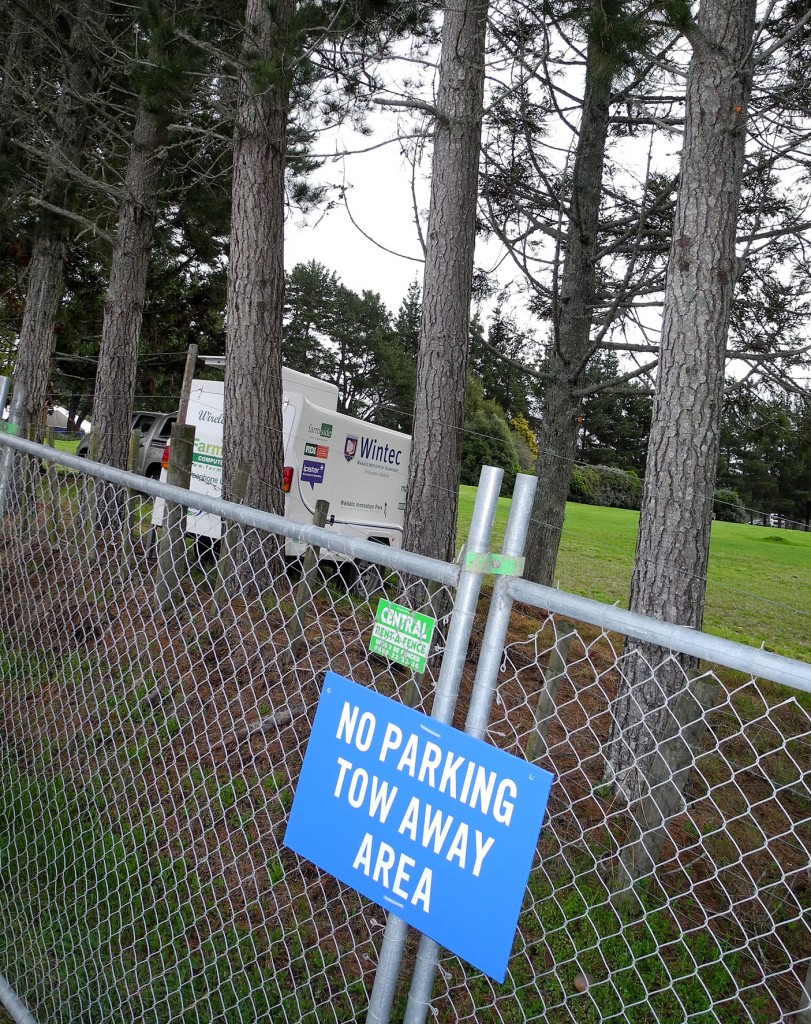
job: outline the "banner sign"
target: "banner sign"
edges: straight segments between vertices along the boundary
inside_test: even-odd
[[[375,621],[369,647],[370,652],[379,654],[418,673],[424,671],[436,620],[429,616],[414,612],[407,608],[384,599],[379,599]]]
[[[497,980],[503,982],[553,776],[544,770],[333,673],[327,672],[285,835],[286,845]]]

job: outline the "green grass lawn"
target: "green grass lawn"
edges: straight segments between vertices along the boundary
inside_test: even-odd
[[[712,529],[705,622],[707,632],[811,662],[811,534],[714,521]],[[568,503],[555,579],[563,590],[627,607],[639,514],[633,511]],[[461,487],[458,530],[459,546],[467,536],[475,495],[474,487]],[[500,500],[491,550],[499,550],[510,502],[504,497]]]

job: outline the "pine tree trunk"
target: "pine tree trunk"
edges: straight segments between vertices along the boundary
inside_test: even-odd
[[[66,248],[66,231],[63,223],[47,218],[41,222],[29,263],[25,305],[14,371],[14,384],[22,383],[26,387],[27,399],[24,414],[24,428],[31,426],[39,428],[46,399],[55,337],[54,330],[56,317],[63,292],[63,271]]]
[[[28,391],[23,423],[39,428],[43,424],[48,382],[55,338],[54,326],[63,291],[63,271],[66,248],[67,222],[49,212],[41,215],[28,272],[28,286],[14,374],[15,383],[23,383]],[[104,14],[89,0],[79,0],[69,40],[65,80],[56,111],[57,138],[49,158],[43,192],[48,203],[62,207],[68,202],[69,184],[64,177],[64,168],[75,162],[87,139],[89,118],[85,116],[84,99],[89,96],[93,62],[91,55],[91,20],[98,21]]]
[[[282,0],[271,7],[260,0],[248,0],[246,14],[245,67],[241,73],[234,139],[231,241],[228,284],[225,383],[224,481],[226,498],[232,495],[240,462],[251,466],[245,504],[281,515],[284,507],[282,488],[282,322],[284,299],[284,181],[286,161],[286,136],[290,89],[289,68],[284,67],[284,39],[295,7],[294,0]],[[250,66],[257,58],[277,65],[270,80],[258,85]]]
[[[126,469],[128,459],[131,417],[133,408],[138,350],[154,226],[157,212],[157,195],[163,163],[160,151],[161,133],[157,118],[141,101],[125,181],[124,198],[120,208],[106,300],[94,400],[94,428],[97,433],[97,457],[100,462]]]
[[[596,278],[598,224],[604,160],[608,133],[612,78],[602,44],[592,35],[588,44],[582,117],[573,167],[569,220],[559,296],[556,301],[553,339],[546,369],[550,372],[545,387],[542,425],[536,439],[539,451],[536,469],[538,481],[526,551],[526,576],[544,585],[552,585],[577,443],[580,400],[576,392],[583,382],[586,364],[592,353],[591,334]]]
[[[478,173],[482,123],[487,0],[454,0],[444,9],[432,174],[414,414],[414,428],[409,467],[404,544],[408,549],[439,558],[452,559],[454,554],[475,236]]]
[[[688,77],[684,147],[666,284],[659,368],[630,601],[631,610],[699,629],[702,625],[724,386],[725,352],[736,273],[735,236],[744,157],[746,113],[752,81],[752,59],[749,50],[754,30],[755,0],[704,0],[701,6]],[[690,665],[656,648],[630,644],[626,650],[627,661],[614,711],[609,775],[628,799],[645,794],[645,770],[662,729],[668,701],[684,685]]]

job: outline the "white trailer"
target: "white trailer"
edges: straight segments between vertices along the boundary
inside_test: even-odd
[[[339,533],[396,547],[401,547],[411,437],[337,412],[337,387],[283,367],[283,421],[285,516],[297,522],[311,523],[318,499],[329,501],[327,528]],[[191,476],[191,491],[219,496],[222,490],[223,381],[193,380],[186,423],[196,428]],[[186,530],[198,536],[219,540],[223,525],[218,517],[190,507]],[[163,519],[163,501],[156,500],[152,523],[159,526]],[[301,554],[303,546],[287,540],[285,551],[291,557]],[[344,556],[335,554],[334,561],[344,561]]]

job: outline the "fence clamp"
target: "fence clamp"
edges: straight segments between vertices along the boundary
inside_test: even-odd
[[[466,552],[464,567],[468,571],[488,575],[498,575],[521,576],[524,569],[525,561],[524,557],[514,556],[482,552]]]

